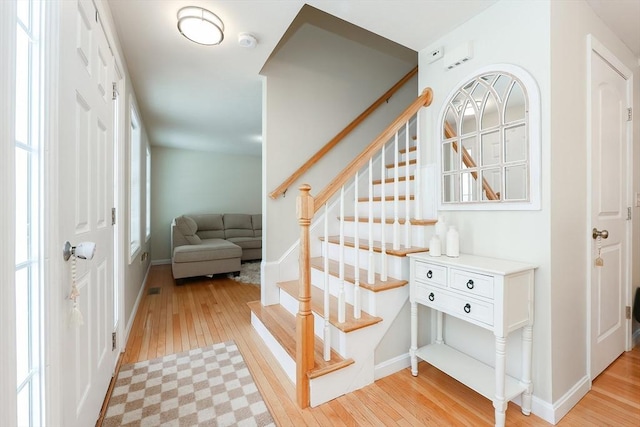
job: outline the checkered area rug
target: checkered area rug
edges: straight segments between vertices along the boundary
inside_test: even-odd
[[[201,426],[276,426],[266,406],[235,343],[230,341],[207,347],[196,349],[155,359],[121,366],[102,427],[129,426],[133,427],[158,426],[174,427]]]

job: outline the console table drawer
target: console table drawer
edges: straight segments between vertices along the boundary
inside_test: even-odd
[[[421,283],[415,284],[415,302],[416,302],[462,319],[468,321],[480,322],[488,326],[493,326],[493,304],[480,301],[473,298],[465,298],[454,293]]]
[[[434,308],[441,310],[446,310],[446,306],[447,305],[443,304],[444,300],[442,296],[444,291],[438,288],[429,286],[421,283],[417,283],[415,287],[415,298],[416,302],[429,307]]]
[[[441,266],[428,263],[424,262],[416,262],[415,267],[415,280],[426,282],[443,286],[447,287],[447,271],[446,267]]]
[[[452,289],[463,291],[466,293],[492,299],[494,298],[494,282],[493,277],[456,269],[450,269],[451,278],[450,285]]]
[[[468,321],[471,319],[484,324],[492,328],[494,321],[493,304],[480,301],[470,298],[467,299],[458,297],[452,297],[448,304],[448,308],[447,313]]]

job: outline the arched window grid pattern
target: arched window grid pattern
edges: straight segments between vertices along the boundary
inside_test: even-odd
[[[513,74],[501,71],[481,74],[463,84],[445,104],[445,113],[443,117],[441,140],[442,184],[442,203],[466,203],[483,202],[494,203],[527,202],[530,196],[529,133],[529,98],[524,83]]]

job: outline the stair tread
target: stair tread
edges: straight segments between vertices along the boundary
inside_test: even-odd
[[[407,162],[403,161],[398,163],[398,167],[402,167],[407,165]],[[415,159],[413,159],[408,162],[410,166],[411,165],[417,164],[417,160]],[[386,165],[386,168],[393,168],[395,167],[395,163],[391,163]]]
[[[417,146],[410,146],[409,148],[409,152],[412,152],[417,151]],[[401,154],[405,154],[407,150],[405,149],[407,148],[403,148],[399,150],[400,155]],[[417,138],[413,137],[414,140]]]
[[[370,284],[366,282],[367,278],[367,270],[363,269],[360,269],[360,287],[375,292],[379,292],[404,286],[409,282],[406,280],[388,277],[386,282],[384,282],[380,279],[380,275],[376,273],[374,283]],[[355,268],[351,265],[345,264],[344,278],[346,282],[355,283]],[[315,257],[311,259],[311,267],[324,272],[324,257]],[[339,277],[339,262],[333,260],[329,260],[329,273],[335,277]]]
[[[267,306],[263,306],[260,301],[252,301],[247,304],[252,312],[256,315],[276,340],[293,359],[296,360],[296,338],[295,334],[296,324],[296,318],[283,307],[279,304]],[[315,366],[308,374],[309,378],[315,378],[337,370],[354,363],[353,359],[349,358],[345,359],[332,349],[330,361],[325,361],[323,357],[323,341],[316,336],[314,339],[314,352]]]
[[[345,318],[345,323],[338,323],[338,300],[335,296],[330,296],[330,323],[340,330],[346,333],[366,327],[381,322],[382,318],[376,316],[372,316],[364,311],[361,311],[361,316],[359,320],[353,317],[353,305],[346,303]],[[322,317],[324,313],[324,294],[323,290],[315,286],[311,286],[311,309]],[[278,286],[286,292],[296,298],[298,294],[299,280],[291,280],[293,281],[279,282]]]
[[[437,223],[437,219],[418,219],[410,218],[410,223],[413,225],[433,225]],[[354,222],[356,217],[352,216],[345,216],[344,220],[347,222]],[[368,217],[358,217],[358,222],[368,223],[369,220]],[[385,218],[385,224],[394,224],[394,218]],[[381,223],[381,218],[377,217],[373,217],[373,223]],[[405,224],[405,218],[399,218],[399,224]]]
[[[385,196],[384,202],[385,201],[394,201],[396,197],[392,196]],[[358,199],[358,202],[367,202],[369,201],[369,197],[362,197]],[[373,203],[374,202],[378,202],[382,201],[382,197],[378,196],[372,198]],[[404,201],[406,200],[406,196],[404,195],[399,195],[398,200],[399,201]],[[414,200],[414,196],[410,194],[409,199],[410,200]]]
[[[379,179],[377,179],[372,181],[373,186],[374,185],[378,185],[382,184],[383,180]],[[396,180],[393,178],[386,178],[383,183],[392,183]],[[403,182],[406,181],[406,178],[407,177],[403,176],[398,178],[399,182]],[[411,180],[411,181],[415,179],[415,175],[409,175],[409,180]]]
[[[397,256],[406,256],[407,254],[421,252],[427,252],[429,248],[419,247],[414,247],[406,248],[402,246],[398,249],[394,251],[392,242],[387,242],[385,245],[387,254]],[[360,239],[359,248],[365,250],[369,250],[368,239]],[[382,245],[380,241],[373,241],[373,250],[376,252],[381,252]],[[355,243],[353,237],[345,237],[345,246],[354,247]],[[339,244],[339,236],[329,236],[329,243]],[[320,240],[324,241],[324,237],[320,237]]]

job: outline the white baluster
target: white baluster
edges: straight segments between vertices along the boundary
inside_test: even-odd
[[[420,132],[419,119],[420,115],[419,111],[416,115],[416,167],[414,175],[414,193],[415,215],[416,220],[422,219],[422,212],[421,181],[421,153]]]
[[[345,323],[345,301],[344,278],[344,258],[345,254],[344,217],[344,186],[342,186],[340,196],[340,234],[339,239],[340,243],[339,266],[339,276],[340,286],[338,298],[338,323]]]
[[[409,121],[407,121],[405,125],[405,195],[405,220],[404,229],[405,233],[404,240],[406,249],[411,247],[411,225],[410,216],[411,212],[410,205],[410,184],[409,161],[410,155],[409,151],[410,147],[410,136]]]
[[[354,318],[359,319],[361,316],[360,287],[359,253],[358,247],[360,247],[359,240],[359,217],[356,215],[354,223],[354,246],[356,255],[354,261],[354,268],[355,272],[354,283],[354,295],[353,299],[354,311]],[[354,189],[354,198],[356,206],[357,206],[359,195],[359,172],[356,171]]]
[[[386,214],[383,201],[382,205],[380,222],[382,231],[381,238],[381,247],[380,280],[384,282],[387,281],[387,262],[386,239]],[[386,194],[386,173],[385,154],[386,148],[385,144],[382,149],[381,156],[381,175],[382,179],[381,190],[381,200],[385,200]]]
[[[399,153],[398,138],[398,134],[396,131],[394,142],[394,177],[393,184],[394,192],[393,209],[394,213],[393,234],[393,249],[397,251],[400,247],[399,236],[399,230],[400,226],[399,221],[399,211],[398,213],[399,205],[399,159],[398,161]]]
[[[368,275],[367,280],[368,284],[375,284],[375,261],[373,243],[373,201],[374,197],[373,184],[373,178],[372,169],[373,171],[372,158],[369,161],[368,177],[369,193],[368,228],[368,236],[369,234],[368,243],[369,247],[368,256]],[[384,202],[381,203],[384,209]]]
[[[323,332],[324,348],[324,352],[323,356],[325,361],[329,361],[330,359],[331,344],[330,329],[330,299],[329,276],[329,268],[328,239],[329,235],[328,230],[328,222],[329,214],[328,203],[325,204],[324,229],[324,307],[324,311],[323,315],[324,319],[324,328]]]

